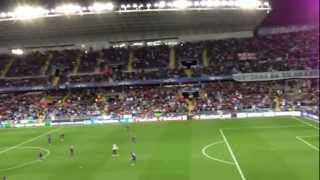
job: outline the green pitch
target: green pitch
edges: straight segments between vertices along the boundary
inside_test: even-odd
[[[138,138],[136,146],[130,141],[127,130],[124,125],[106,125],[48,128],[4,129],[0,129],[0,177],[6,175],[11,180],[100,180],[104,179],[111,180],[272,180],[319,180],[319,125],[313,122],[290,117],[283,118],[262,118],[204,121],[168,122],[135,124],[130,125],[131,132]],[[120,157],[111,157],[111,147],[115,142],[120,148]],[[129,155],[130,151],[135,151],[138,159],[136,166],[130,166]],[[69,156],[69,145],[75,145],[76,152],[74,157]],[[47,133],[52,135],[53,144],[48,146],[47,139]],[[44,152],[44,161],[38,161],[38,151]],[[65,133],[65,141],[60,143],[59,138],[60,133]]]

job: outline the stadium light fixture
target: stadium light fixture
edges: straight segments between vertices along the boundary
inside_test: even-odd
[[[131,8],[131,6],[132,5],[128,4],[127,3],[126,8]]]
[[[137,9],[138,7],[138,6],[135,2],[132,6],[132,7]]]
[[[147,9],[150,9],[152,5],[149,3],[146,5]]]
[[[92,4],[89,8],[90,11],[99,12],[108,11],[112,11],[114,9],[114,5],[111,3],[106,3],[96,2]]]
[[[200,4],[200,2],[198,1],[194,1],[193,4],[194,7],[198,7]]]
[[[206,2],[207,1],[203,0],[199,2],[199,5],[202,6],[206,6]]]
[[[8,17],[7,16],[7,14],[3,12],[0,14],[1,19],[2,18]]]
[[[0,14],[1,19],[2,18],[6,18],[8,15],[8,14],[3,12],[3,13]]]
[[[23,55],[24,53],[25,52],[21,49],[12,49],[11,52],[12,54],[17,55]]]
[[[39,7],[25,6],[19,6],[11,13],[11,17],[16,18],[22,20],[29,20],[41,17],[48,14],[49,11],[44,9],[44,8]]]
[[[171,8],[173,7],[173,3],[171,2],[167,2],[167,6]]]
[[[126,10],[126,5],[122,4],[120,7],[121,10]]]
[[[228,1],[227,2],[227,6],[231,7],[235,6],[235,1],[234,0],[230,0]]]
[[[210,0],[208,0],[206,6],[209,7],[213,7],[214,5],[214,1]]]
[[[228,4],[228,1],[224,0],[222,2],[221,0],[221,5],[224,7],[228,6],[229,2]]]
[[[160,1],[159,4],[159,8],[164,8],[166,6],[166,2],[164,1]]]
[[[177,0],[173,2],[173,6],[178,9],[185,9],[191,6],[192,6],[192,2],[191,1],[183,0]]]
[[[214,7],[218,7],[221,6],[221,1],[217,0],[216,0],[212,2],[212,6]]]
[[[154,5],[153,6],[157,8],[159,7],[159,3],[154,3]]]
[[[89,11],[89,8],[91,7],[81,7],[81,10],[82,12]]]
[[[82,12],[82,9],[80,5],[76,4],[63,4],[65,5],[58,6],[55,10],[55,12],[65,14],[67,15],[72,14],[78,13]]]
[[[0,12],[0,20],[15,20],[34,19],[34,18],[69,15],[79,15],[94,14],[103,13],[111,11],[120,12],[135,11],[161,11],[169,9],[172,10],[197,9],[201,10],[222,8],[223,9],[244,9],[253,10],[258,9],[267,10],[271,9],[270,5],[268,0],[173,0],[169,1],[161,0],[159,2],[143,4],[143,3],[122,4],[116,7],[113,3],[109,2],[105,3],[101,2],[96,2],[92,4],[88,7],[84,6],[74,3],[63,4],[55,8],[48,10],[38,6],[21,6],[17,7],[14,11],[10,12]]]
[[[239,0],[235,3],[241,8],[244,9],[253,9],[258,8],[261,4],[261,2],[257,0]]]

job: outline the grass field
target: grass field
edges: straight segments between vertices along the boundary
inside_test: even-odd
[[[168,122],[135,124],[130,125],[132,133],[137,137],[137,144],[133,145],[130,140],[125,125],[106,125],[48,128],[0,129],[0,177],[6,175],[11,180],[126,180],[256,180],[319,180],[319,125],[313,122],[290,117],[282,118],[262,118],[204,121]],[[136,151],[138,159],[136,166],[130,166],[128,153],[132,150]],[[113,142],[120,146],[120,157],[112,158],[111,149]],[[70,157],[68,148],[72,144],[76,146],[76,157]],[[46,156],[42,162],[37,159],[40,148]],[[53,138],[53,145],[47,145],[47,134],[51,134]],[[62,144],[58,139],[60,133],[65,133],[65,140]]]

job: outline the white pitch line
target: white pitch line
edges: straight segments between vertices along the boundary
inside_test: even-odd
[[[310,123],[304,121],[299,118],[295,117],[291,117],[294,119],[302,123],[314,128],[319,130],[319,127],[316,126]]]
[[[319,151],[319,147],[317,147],[306,141],[302,138],[298,136],[296,136],[296,140],[297,138],[299,140],[313,149],[316,149],[314,150]]]
[[[224,141],[220,141],[213,143],[206,146],[201,150],[202,154],[207,158],[218,162],[227,164],[232,165],[236,165],[232,162],[228,161],[212,157],[213,156],[208,155],[207,150],[208,148],[216,145],[224,143]]]
[[[9,151],[17,148],[23,145],[31,142],[34,141],[39,138],[43,136],[47,135],[56,131],[61,130],[59,129],[55,129],[53,130],[52,130],[40,135],[33,138],[25,141],[21,143],[14,146],[12,146],[4,150],[0,151],[0,154],[2,154]]]
[[[16,169],[24,167],[30,165],[34,164],[38,162],[39,162],[43,161],[38,159],[36,160],[35,160],[27,162],[20,164],[17,165],[12,167],[1,169],[0,168],[0,172],[5,171],[13,170]],[[50,154],[50,150],[46,149],[47,148],[35,147],[20,147],[18,148],[25,149],[34,149],[39,150],[37,149],[47,152],[46,155],[43,156],[43,159],[46,159]]]
[[[233,152],[233,151],[227,139],[224,134],[223,130],[221,129],[219,129],[220,133],[224,140],[230,153],[235,164],[240,175],[242,180],[246,180],[246,179],[242,171],[240,166],[234,153]]]

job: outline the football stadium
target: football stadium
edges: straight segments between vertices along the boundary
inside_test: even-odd
[[[319,0],[116,0],[0,0],[0,180],[216,180],[319,180]]]

